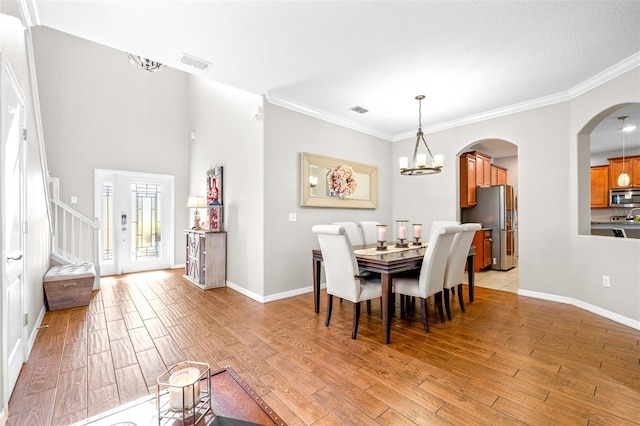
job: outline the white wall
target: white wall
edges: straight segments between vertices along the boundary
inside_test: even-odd
[[[223,202],[225,229],[227,233],[227,281],[237,289],[259,300],[264,293],[264,246],[264,181],[263,120],[250,120],[250,112],[262,105],[263,98],[198,77],[189,76],[188,91],[191,129],[195,134],[195,139],[191,144],[189,160],[189,195],[206,195],[206,172],[214,166],[223,166]],[[183,223],[182,229],[191,227],[192,215]],[[180,202],[186,205],[186,197]],[[184,236],[179,240],[184,244]]]
[[[168,67],[159,72],[151,73],[132,66],[125,53],[44,27],[35,27],[33,31],[38,80],[48,163],[51,177],[60,178],[60,197],[69,205],[71,195],[77,196],[79,202],[72,207],[89,217],[94,217],[94,169],[101,169],[162,174],[175,176],[175,218],[177,224],[188,224],[186,201],[188,196],[189,174],[188,165],[190,137],[187,96],[187,74]],[[175,264],[185,263],[184,236],[182,228],[175,227]]]
[[[312,273],[311,250],[319,247],[316,236],[311,231],[312,225],[331,223],[337,221],[365,221],[374,220],[391,225],[392,181],[393,171],[390,162],[391,144],[386,141],[277,106],[265,103],[265,178],[264,187],[265,195],[264,240],[265,262],[265,296],[312,289]],[[378,166],[378,209],[353,209],[301,207],[300,156],[301,152],[306,152]],[[297,222],[289,222],[288,213],[296,213]]]

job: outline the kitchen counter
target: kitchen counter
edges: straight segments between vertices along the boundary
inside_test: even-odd
[[[640,239],[640,222],[591,222],[591,234],[594,235],[613,236],[612,230],[613,228],[624,229],[626,234],[628,238],[636,238]]]

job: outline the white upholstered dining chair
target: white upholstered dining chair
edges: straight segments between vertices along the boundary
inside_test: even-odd
[[[344,228],[337,225],[315,225],[312,229],[317,236],[322,254],[325,270],[327,301],[327,314],[325,324],[328,328],[330,322],[334,295],[354,303],[352,339],[356,339],[360,313],[360,302],[381,298],[381,285],[379,276],[370,278],[361,277],[358,273],[358,266],[352,246]]]
[[[427,303],[427,298],[434,295],[441,321],[444,322],[444,316],[442,306],[442,293],[447,262],[452,243],[455,235],[463,230],[461,225],[445,225],[437,227],[432,236],[424,256],[422,265],[418,277],[400,275],[393,278],[394,293],[406,296],[420,298],[422,319],[425,331],[429,332]]]
[[[473,238],[477,230],[481,229],[481,223],[466,223],[461,225],[463,230],[455,235],[451,247],[445,273],[444,284],[444,303],[448,319],[451,320],[451,314],[449,294],[449,290],[454,289],[457,285],[458,296],[461,312],[465,312],[462,288],[462,281],[463,281],[468,254]]]
[[[429,242],[433,235],[433,234],[438,227],[446,225],[458,225],[461,223],[457,221],[434,221],[432,224],[429,235]]]
[[[333,225],[342,226],[345,230],[345,231],[349,238],[350,242],[352,246],[356,246],[363,245],[364,242],[360,227],[354,222],[334,222]]]
[[[380,223],[377,221],[362,221],[358,223],[359,228],[360,227],[365,245],[372,244],[377,244],[377,227]]]

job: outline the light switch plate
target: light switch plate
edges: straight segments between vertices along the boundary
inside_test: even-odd
[[[78,202],[77,196],[71,196],[70,199],[71,203],[74,204]]]
[[[295,213],[289,213],[289,222],[296,222],[297,220],[297,214]]]

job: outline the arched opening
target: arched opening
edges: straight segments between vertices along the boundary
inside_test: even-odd
[[[577,138],[578,178],[579,197],[578,201],[579,221],[579,234],[583,235],[616,236],[640,238],[640,222],[633,222],[627,219],[640,214],[640,210],[632,210],[640,205],[640,103],[626,103],[612,106],[593,117],[580,131]],[[623,169],[630,176],[629,185],[621,185],[618,178]],[[622,116],[628,117],[624,122],[625,130],[623,135]]]
[[[464,223],[469,222],[481,223],[483,228],[477,232],[473,244],[476,248],[476,255],[474,269],[476,273],[475,285],[505,291],[518,292],[518,205],[517,201],[518,189],[518,152],[517,145],[504,139],[492,138],[472,142],[458,153],[460,174],[459,197],[460,220]]]

